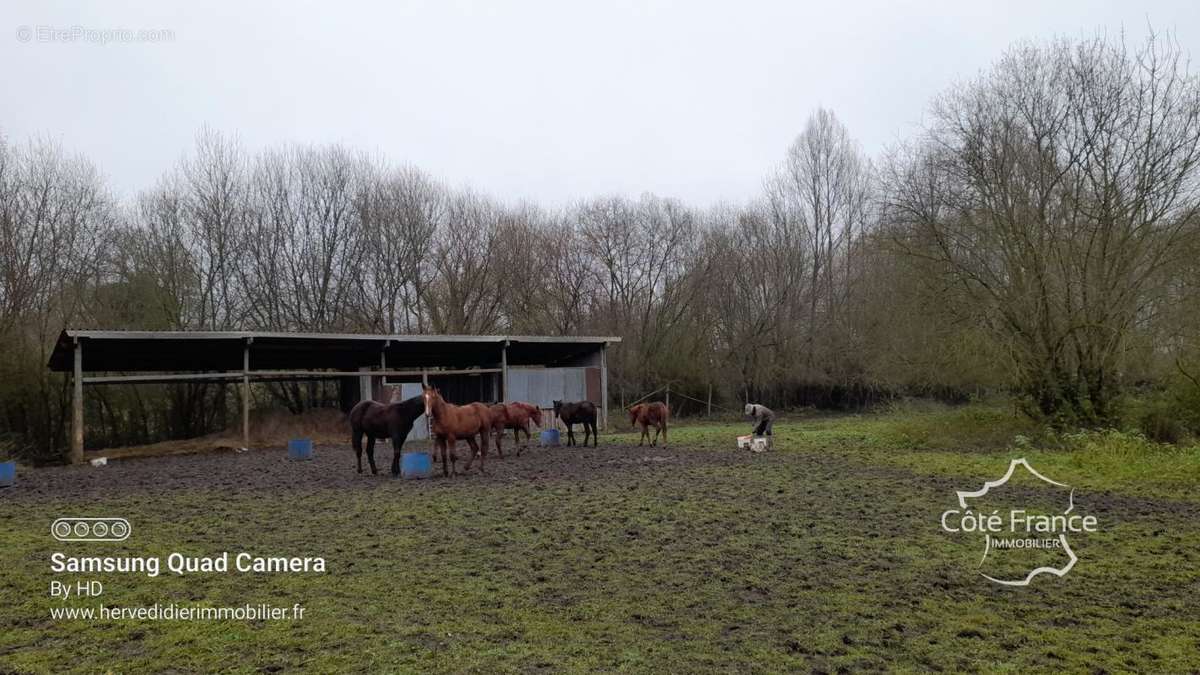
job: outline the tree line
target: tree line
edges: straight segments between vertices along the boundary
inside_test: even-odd
[[[96,165],[46,140],[0,141],[0,442],[27,454],[58,455],[66,438],[69,383],[44,366],[62,328],[420,333],[611,334],[624,337],[610,357],[611,393],[618,405],[670,382],[685,410],[700,400],[735,409],[748,399],[774,406],[859,406],[900,394],[959,399],[990,392],[1009,392],[1028,414],[1060,424],[1104,425],[1119,419],[1131,391],[1171,389],[1200,402],[1200,87],[1177,46],[1155,36],[1136,49],[1102,38],[1014,45],[986,72],[937,96],[919,133],[878,157],[869,157],[830,110],[815,110],[750,202],[700,208],[658,195],[596,197],[559,209],[510,203],[341,145],[284,145],[250,153],[232,136],[204,128],[186,158],[132,200],[115,200]],[[236,393],[218,385],[89,388],[86,409],[101,443],[138,442],[203,433],[226,425]],[[300,410],[329,396],[316,384],[264,388],[268,402]]]

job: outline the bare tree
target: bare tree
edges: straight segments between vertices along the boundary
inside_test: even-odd
[[[1135,54],[1101,37],[1083,42],[1020,46],[1007,54],[994,70],[938,100],[934,122],[922,144],[891,172],[890,218],[904,227],[900,241],[904,250],[927,262],[960,308],[991,328],[1007,348],[1023,391],[1037,413],[1095,423],[1112,419],[1122,379],[1122,359],[1146,298],[1165,281],[1163,275],[1195,228],[1200,147],[1200,87],[1183,69],[1178,50],[1153,38]]]
[[[365,247],[360,218],[363,186],[369,173],[367,160],[336,145],[324,148],[289,148],[267,151],[257,158],[251,178],[250,203],[245,240],[247,263],[240,268],[253,324],[283,330],[338,330],[347,328],[351,320],[351,307],[359,305],[355,297],[360,287],[356,280]]]
[[[812,267],[810,241],[798,219],[773,217],[777,214],[765,203],[740,210],[714,213],[710,240],[714,249],[715,269],[710,289],[718,309],[713,313],[714,347],[723,362],[732,366],[745,391],[787,374],[794,375],[799,341],[794,328],[809,316],[805,299],[811,296],[809,271]]]
[[[365,252],[372,263],[358,269],[356,275],[362,307],[362,324],[391,333],[423,331],[425,317],[420,305],[424,282],[429,273],[425,268],[432,251],[434,234],[446,215],[446,189],[415,168],[392,170],[375,168],[360,194],[358,204],[363,230]]]
[[[774,219],[789,228],[798,228],[806,239],[809,285],[806,362],[810,369],[814,367],[820,325],[830,321],[845,300],[848,266],[844,253],[854,238],[865,228],[871,196],[871,165],[856,143],[851,140],[845,128],[831,111],[821,108],[809,118],[804,130],[789,149],[783,166],[767,183],[768,202]]]
[[[500,228],[504,216],[501,208],[485,197],[467,190],[453,192],[448,199],[444,226],[438,229],[432,248],[432,280],[422,285],[424,307],[428,313],[431,330],[441,333],[484,333],[493,331],[501,322],[500,310],[502,295],[499,280],[499,265],[494,255],[497,250]]]
[[[43,366],[60,331],[69,324],[87,323],[87,293],[102,277],[101,263],[115,216],[112,201],[98,171],[85,159],[67,156],[59,145],[46,141],[35,141],[13,148],[0,136],[0,336],[7,348],[0,350],[0,430],[9,429],[24,434],[40,454],[48,454],[64,441],[67,400],[66,379],[49,375]]]

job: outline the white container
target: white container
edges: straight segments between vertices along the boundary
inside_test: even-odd
[[[757,437],[750,435],[746,435],[737,437],[738,450],[746,449],[755,452],[762,452],[770,449],[770,439],[766,437]]]
[[[107,457],[100,457],[96,458],[90,460],[90,464],[94,467],[99,467],[107,465]]]

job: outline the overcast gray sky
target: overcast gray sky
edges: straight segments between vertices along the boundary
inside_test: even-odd
[[[249,150],[280,142],[341,142],[423,168],[453,185],[470,185],[507,201],[529,198],[551,206],[598,194],[655,192],[701,205],[752,198],[815,106],[831,107],[871,154],[912,133],[935,93],[985,67],[1015,40],[1125,32],[1139,42],[1148,28],[1172,31],[1187,52],[1200,56],[1200,2],[1193,0],[1122,2],[1043,1],[957,2],[641,2],[397,2],[382,4],[274,2],[4,2],[0,7],[0,128],[11,142],[42,134],[92,158],[123,197],[149,186],[190,148],[201,124],[236,134]],[[102,33],[72,34],[75,29],[170,30],[167,40],[105,42]]]

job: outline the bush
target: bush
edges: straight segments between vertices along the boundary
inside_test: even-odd
[[[1178,444],[1184,441],[1188,434],[1184,424],[1168,409],[1164,406],[1156,406],[1142,415],[1138,422],[1138,429],[1149,439],[1157,443],[1170,444]]]
[[[15,434],[11,434],[0,433],[0,462],[8,461],[16,458],[17,452],[17,444],[19,437]]]
[[[1173,382],[1166,390],[1145,396],[1129,406],[1126,428],[1134,429],[1155,442],[1178,445],[1187,443],[1200,435],[1200,387],[1181,378]]]

